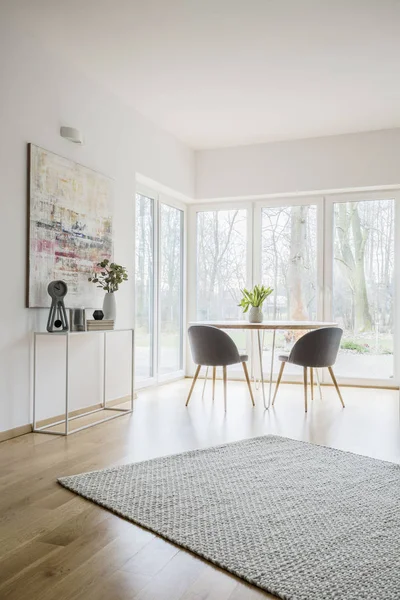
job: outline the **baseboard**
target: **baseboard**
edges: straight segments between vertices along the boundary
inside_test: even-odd
[[[28,433],[31,433],[33,428],[31,424],[26,424],[28,425],[19,426],[19,427],[4,431],[0,432],[0,443],[7,440],[24,435]]]
[[[0,443],[7,440],[27,434],[32,432],[33,428],[32,423],[15,428],[0,432]],[[92,410],[100,409],[103,405],[99,403],[99,404],[92,405],[69,412],[69,417],[74,417]],[[53,423],[51,422],[62,420],[65,416],[65,414],[61,414],[50,418],[41,420],[36,423],[37,427],[41,427]],[[117,398],[107,402],[107,407],[111,407],[116,406],[125,402],[130,401],[130,396],[125,396],[127,397]]]

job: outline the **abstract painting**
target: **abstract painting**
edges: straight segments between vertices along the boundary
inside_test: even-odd
[[[28,267],[27,306],[32,307],[48,307],[50,303],[47,287],[50,281],[57,279],[64,280],[68,286],[66,305],[72,308],[94,308],[101,305],[101,293],[88,279],[96,264],[105,258],[112,259],[113,249],[113,181],[105,176],[30,143],[28,149],[29,216]]]

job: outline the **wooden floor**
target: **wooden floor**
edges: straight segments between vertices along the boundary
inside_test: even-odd
[[[142,600],[251,600],[271,597],[150,533],[123,520],[60,487],[56,482],[57,477],[230,441],[271,433],[328,445],[383,459],[400,462],[399,393],[394,391],[348,388],[342,390],[347,409],[342,409],[334,390],[324,387],[324,398],[310,402],[308,415],[304,414],[302,386],[282,384],[274,409],[264,413],[258,392],[256,399],[257,406],[253,410],[244,382],[228,382],[228,412],[223,412],[222,383],[217,381],[215,402],[211,401],[211,385],[207,388],[205,398],[201,397],[202,386],[200,381],[186,410],[184,403],[191,380],[185,380],[139,393],[133,414],[63,438],[39,434],[30,434],[0,444],[0,599],[5,600],[126,600],[136,598]]]

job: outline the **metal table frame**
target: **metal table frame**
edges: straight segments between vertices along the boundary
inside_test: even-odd
[[[46,434],[66,436],[76,432],[119,417],[133,412],[134,394],[134,329],[119,329],[117,330],[107,330],[75,332],[34,332],[33,367],[33,432]],[[69,414],[69,342],[71,336],[82,335],[90,335],[88,334],[103,335],[103,395],[101,407],[70,417]],[[56,337],[61,336],[65,337],[65,373],[66,377],[65,390],[65,418],[37,428],[36,417],[36,389],[37,367],[37,337],[44,336]],[[116,408],[107,406],[106,396],[107,348],[107,335],[111,333],[119,333],[131,331],[131,387],[130,408]],[[77,428],[69,432],[69,422],[82,417],[105,410],[119,413]],[[65,423],[64,432],[52,431],[47,429]]]

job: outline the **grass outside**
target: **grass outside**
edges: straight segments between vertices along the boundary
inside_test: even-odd
[[[371,332],[360,334],[353,334],[350,332],[344,332],[341,344],[341,349],[345,351],[357,354],[369,354],[378,355],[393,354],[393,336],[391,333],[385,334],[378,334]]]

